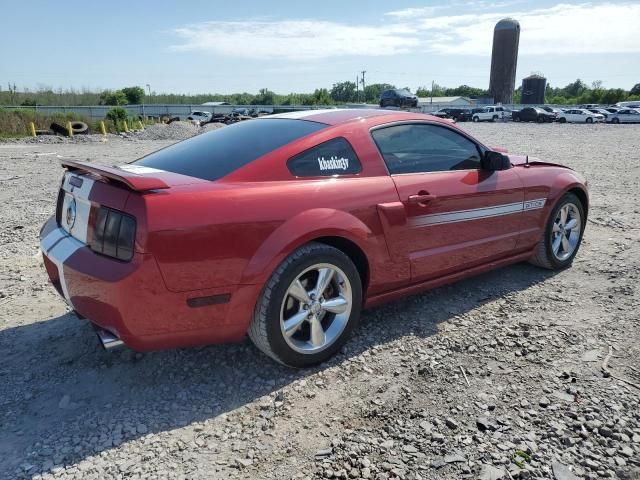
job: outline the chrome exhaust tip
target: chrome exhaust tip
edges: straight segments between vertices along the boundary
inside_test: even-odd
[[[95,327],[96,332],[99,340],[102,346],[106,350],[110,350],[124,345],[124,342],[115,335],[108,331],[97,327]]]

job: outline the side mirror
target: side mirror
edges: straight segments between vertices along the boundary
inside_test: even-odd
[[[499,152],[493,151],[486,151],[481,161],[481,169],[491,171],[507,170],[512,167],[508,157]]]

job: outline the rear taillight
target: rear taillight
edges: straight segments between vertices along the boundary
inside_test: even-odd
[[[116,210],[101,206],[99,206],[95,214],[95,222],[93,226],[93,233],[90,243],[91,249],[95,252],[125,261],[129,261],[133,256],[135,239],[136,223],[135,218]]]

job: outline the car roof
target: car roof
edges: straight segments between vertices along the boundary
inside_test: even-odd
[[[402,111],[370,108],[371,109],[325,109],[300,111],[271,115],[261,118],[266,119],[273,118],[296,119],[319,122],[334,126],[359,120],[368,119],[370,124],[381,124],[395,121],[412,120],[427,120],[442,121],[436,117],[420,113],[406,112]]]

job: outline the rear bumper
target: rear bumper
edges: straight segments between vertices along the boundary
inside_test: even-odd
[[[136,253],[130,262],[123,262],[98,254],[57,227],[52,217],[41,230],[41,246],[45,267],[52,283],[60,294],[71,307],[96,326],[114,335],[132,349],[143,351],[238,341],[245,335],[260,288],[255,285],[230,286],[185,292],[172,292],[168,290],[154,257],[150,254]],[[193,299],[206,299],[194,303]],[[212,298],[220,301],[206,301]]]

